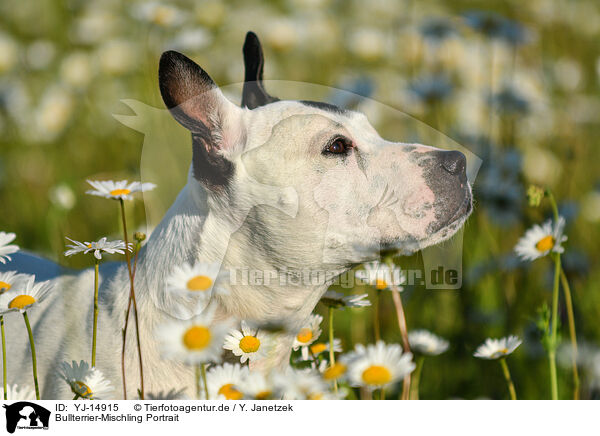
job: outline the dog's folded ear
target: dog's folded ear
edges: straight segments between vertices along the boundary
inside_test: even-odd
[[[164,102],[175,119],[192,133],[193,143],[193,173],[195,178],[212,188],[225,186],[233,173],[233,163],[226,157],[243,139],[241,124],[241,109],[226,99],[215,83],[203,69],[187,57],[175,51],[167,51],[162,54],[159,66],[159,81],[160,91]]]
[[[247,107],[251,109],[271,103],[279,100],[278,98],[270,96],[264,89],[263,78],[264,58],[262,48],[259,40],[255,33],[248,31],[243,48],[244,61],[245,67],[245,76],[242,97],[242,107]]]

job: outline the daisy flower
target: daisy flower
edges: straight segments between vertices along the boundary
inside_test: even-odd
[[[184,393],[185,389],[178,390],[172,389],[168,391],[160,391],[156,393],[149,392],[145,393],[145,399],[150,400],[164,400],[162,401],[171,400],[188,400]]]
[[[341,358],[340,361],[348,367],[348,377],[352,386],[361,386],[371,389],[384,388],[402,379],[409,374],[415,369],[411,353],[403,353],[402,349],[399,345],[395,344],[386,345],[383,341],[378,341],[375,345],[371,344],[366,347],[361,344],[356,345],[355,350]]]
[[[212,367],[207,374],[207,382],[209,398],[214,399],[239,400],[243,398],[243,394],[240,387],[244,379],[248,376],[249,372],[248,368],[239,364],[224,363],[223,365]]]
[[[19,284],[19,287],[12,287],[11,289],[0,296],[0,313],[4,313],[12,311],[18,311],[22,313],[36,306],[47,297],[52,288],[50,281],[35,283],[35,276],[32,275]]]
[[[561,244],[567,240],[567,236],[563,236],[565,221],[563,217],[559,217],[556,223],[551,220],[545,221],[541,226],[537,224],[528,230],[522,238],[520,238],[514,250],[519,257],[524,260],[528,260],[532,261],[538,258],[545,256],[551,252],[562,253],[564,249]]]
[[[81,242],[73,240],[67,237],[69,241],[73,242],[73,245],[67,244],[68,250],[63,254],[66,256],[71,256],[75,254],[82,253],[86,254],[92,251],[94,252],[94,257],[99,260],[102,259],[102,252],[110,254],[125,254],[126,245],[122,240],[108,241],[106,237],[101,238],[98,242]],[[127,247],[127,250],[131,252],[133,249],[133,244],[130,243]]]
[[[325,305],[336,308],[342,308],[348,307],[352,308],[359,307],[366,307],[372,305],[368,299],[368,294],[352,295],[345,296],[344,294],[335,291],[329,290],[322,296],[321,301]]]
[[[274,396],[274,386],[271,376],[261,371],[253,371],[248,373],[239,387],[241,391],[246,399],[265,400],[276,399]]]
[[[297,370],[290,368],[286,371],[281,373],[275,373],[273,378],[276,391],[278,392],[278,396],[286,400],[328,399],[333,398],[328,389],[328,385],[325,383],[317,372],[310,370]]]
[[[35,400],[36,396],[34,390],[29,386],[23,386],[19,387],[17,384],[7,386],[7,396],[8,400],[12,401],[31,400]],[[0,386],[0,398],[4,398],[4,390],[2,386]]]
[[[312,314],[304,325],[297,333],[294,339],[293,347],[294,351],[303,346],[308,346],[315,342],[321,334],[321,330],[319,326],[323,319],[320,315]]]
[[[131,200],[134,193],[153,190],[156,186],[154,183],[142,183],[137,181],[129,183],[127,180],[117,181],[108,180],[104,181],[95,181],[87,180],[87,182],[95,189],[86,191],[86,194],[98,196],[110,199],[125,200]]]
[[[79,363],[73,360],[71,365],[66,362],[62,362],[59,368],[61,378],[68,384],[73,394],[80,398],[93,400],[110,399],[111,395],[114,390],[110,382],[102,374],[97,368],[90,368],[89,364],[83,361]]]
[[[339,362],[337,362],[332,365],[321,368],[320,367],[320,371],[324,380],[330,382],[336,381],[341,379],[345,377],[348,369],[346,364]]]
[[[409,332],[408,337],[411,350],[419,354],[433,356],[444,353],[448,349],[449,345],[448,341],[426,330],[416,330]]]
[[[328,352],[330,347],[329,341],[328,343],[321,342],[315,342],[313,344],[301,347],[301,352],[302,360],[309,361],[307,360],[312,360],[312,356],[316,357],[320,354],[324,352]],[[341,340],[337,338],[334,338],[334,343],[333,352],[342,352]]]
[[[214,309],[205,311],[205,312],[190,320],[169,322],[159,327],[157,331],[157,336],[162,354],[165,358],[179,361],[191,365],[195,365],[210,362],[219,362],[221,358],[223,341],[231,326],[226,323],[213,323]]]
[[[356,277],[374,287],[378,290],[389,290],[395,287],[400,291],[403,290],[401,286],[405,281],[405,277],[402,271],[398,268],[393,269],[387,264],[379,262],[370,262],[364,264],[364,270],[360,270],[356,271]]]
[[[2,231],[0,234],[0,263],[5,264],[7,259],[9,262],[12,258],[8,255],[19,251],[19,246],[12,244],[10,244],[16,237],[15,233],[7,233]]]
[[[487,338],[483,344],[479,346],[473,356],[483,359],[487,359],[490,360],[502,358],[512,354],[515,350],[522,342],[517,336],[511,336],[498,339]]]
[[[241,321],[241,331],[236,329],[231,330],[225,339],[224,349],[232,351],[235,356],[239,356],[242,364],[248,360],[252,361],[256,361],[267,357],[271,345],[269,336],[265,333],[255,328],[250,327],[245,321]]]
[[[1,295],[7,292],[11,289],[15,287],[19,287],[20,283],[27,280],[31,276],[24,274],[19,274],[14,271],[4,272],[0,273],[0,295]]]
[[[167,290],[169,292],[185,298],[193,298],[196,306],[194,310],[194,314],[199,314],[205,309],[213,295],[228,295],[228,290],[217,282],[223,283],[228,277],[228,272],[220,272],[220,265],[215,263],[206,263],[198,262],[193,265],[186,263],[175,267],[166,282]],[[189,300],[185,307],[190,307],[191,303]]]

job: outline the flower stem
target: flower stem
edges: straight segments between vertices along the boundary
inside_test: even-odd
[[[565,272],[561,264],[560,272],[560,276],[565,298],[565,303],[567,310],[567,314],[569,326],[569,331],[572,348],[572,360],[573,378],[574,388],[573,399],[578,400],[580,396],[579,394],[580,384],[577,365],[578,346],[577,343],[576,332],[572,299],[570,288]]]
[[[124,393],[124,399],[127,399],[125,376],[125,359],[126,337],[127,333],[130,309],[133,303],[133,307],[138,354],[140,377],[140,399],[144,401],[144,380],[143,365],[139,327],[139,323],[137,305],[134,288],[134,277],[131,264],[130,254],[128,248],[128,239],[125,210],[124,200],[120,199],[120,205],[123,228],[125,247],[125,253],[130,281],[130,292],[123,333],[122,366],[123,385]]]
[[[7,370],[6,347],[5,333],[4,322],[4,316],[0,314],[0,325],[1,333],[2,351],[3,373],[3,392],[4,400],[8,400],[7,381]]]
[[[558,384],[557,380],[556,357],[557,340],[558,314],[559,288],[560,264],[560,253],[554,253],[555,268],[553,288],[552,307],[551,336],[548,352],[551,382],[551,393],[553,401],[558,399]]]
[[[94,309],[93,320],[93,325],[92,348],[92,357],[91,359],[92,367],[96,367],[96,350],[97,334],[98,312],[98,300],[99,278],[99,260],[95,258],[94,284],[94,301],[93,305]]]
[[[40,396],[38,380],[37,371],[37,362],[36,353],[33,335],[28,316],[26,310],[23,314],[24,319],[27,329],[29,337],[31,351],[32,357],[32,367],[36,398],[38,400],[40,400]]]
[[[195,365],[195,382],[196,398],[200,400],[200,388],[201,370],[200,365],[196,364],[198,365]]]
[[[391,288],[392,295],[396,310],[400,332],[402,337],[403,347],[404,352],[410,352],[410,348],[408,340],[408,335],[405,315],[399,291],[395,286]],[[405,400],[409,399],[410,388],[411,382],[411,378],[410,374],[405,376],[403,383],[403,388],[401,396],[401,399]]]
[[[499,362],[502,368],[505,379],[508,385],[509,392],[511,400],[516,400],[517,398],[515,389],[514,384],[512,380],[508,366],[505,358],[500,358]]]
[[[425,358],[425,356],[419,356],[416,360],[416,367],[412,377],[410,391],[410,400],[419,400],[419,388],[420,378]]]
[[[203,382],[206,400],[210,400],[209,395],[208,389],[207,382],[206,370],[205,363],[202,363],[201,366],[201,374]]]
[[[373,313],[374,330],[375,342],[377,342],[381,339],[380,328],[380,307],[379,309],[380,291],[377,289],[375,289],[375,295],[373,305],[374,312]]]
[[[329,308],[329,355],[330,361],[329,363],[331,367],[335,364],[334,345],[334,332],[333,319],[334,309],[331,305]],[[337,395],[338,387],[337,380],[334,380],[334,391]]]

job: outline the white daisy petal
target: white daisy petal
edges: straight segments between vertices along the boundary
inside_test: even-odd
[[[522,342],[517,336],[511,336],[498,339],[487,338],[483,344],[479,346],[473,356],[483,359],[493,360],[505,357],[513,353]]]

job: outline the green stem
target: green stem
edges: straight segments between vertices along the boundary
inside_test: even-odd
[[[201,374],[203,382],[206,400],[209,400],[209,394],[208,390],[206,372],[206,368],[204,363],[202,363],[201,366]]]
[[[3,378],[4,400],[8,400],[7,379],[7,370],[6,347],[5,333],[4,322],[4,316],[0,314],[0,324],[1,334],[2,350],[3,372]]]
[[[94,309],[93,318],[93,326],[92,349],[92,357],[91,359],[92,367],[96,367],[96,351],[97,335],[98,313],[98,300],[99,278],[99,260],[95,258],[94,281],[94,301],[93,305]]]
[[[195,382],[196,398],[199,399],[200,399],[200,386],[201,372],[200,365],[196,365],[195,368]]]
[[[382,387],[380,391],[380,400],[385,400],[385,388]]]
[[[560,277],[564,293],[568,319],[570,339],[572,346],[572,360],[573,378],[574,388],[573,399],[578,400],[580,396],[579,389],[580,391],[580,384],[577,365],[577,361],[578,349],[574,316],[571,292],[569,284],[564,270],[561,264],[560,273]]]
[[[37,362],[36,353],[33,335],[28,316],[26,310],[23,314],[24,319],[27,329],[29,337],[30,344],[32,357],[32,367],[34,382],[36,397],[37,400],[40,400],[40,396],[38,380],[37,371]]]
[[[381,339],[380,330],[380,307],[379,309],[380,292],[382,292],[375,288],[375,295],[373,304],[374,312],[373,323],[374,321],[374,330],[375,342],[377,342]]]
[[[330,362],[329,363],[331,367],[335,364],[334,345],[334,332],[333,319],[334,309],[331,305],[329,308],[329,358]],[[334,391],[337,395],[338,387],[337,380],[334,380]]]
[[[558,322],[558,312],[559,290],[560,262],[560,253],[554,253],[555,266],[554,281],[553,288],[552,307],[551,338],[548,351],[551,382],[551,388],[552,400],[558,400],[558,384],[557,380],[556,357]]]
[[[128,248],[128,239],[125,210],[124,200],[120,199],[120,205],[123,228],[125,246],[125,253],[130,281],[130,292],[128,306],[123,333],[122,371],[123,379],[124,399],[127,399],[125,377],[125,353],[127,329],[128,329],[129,313],[131,305],[133,306],[138,356],[140,376],[140,399],[144,401],[144,380],[143,365],[140,336],[139,331],[139,323],[137,305],[134,287],[134,277],[131,264],[130,254]]]
[[[512,380],[508,366],[505,358],[500,358],[499,361],[500,365],[501,365],[506,382],[507,382],[511,400],[516,400],[517,398],[515,389],[514,384]]]
[[[412,375],[410,394],[409,398],[412,400],[419,400],[419,388],[420,378],[425,358],[425,356],[419,356],[416,360],[416,366],[415,370]]]

